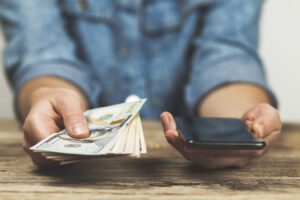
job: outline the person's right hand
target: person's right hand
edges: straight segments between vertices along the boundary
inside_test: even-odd
[[[30,155],[34,164],[40,166],[50,166],[59,164],[46,159],[38,153],[32,152],[29,148],[38,142],[52,134],[59,131],[65,127],[68,131],[69,135],[74,138],[83,138],[88,137],[89,134],[87,121],[84,117],[83,113],[85,109],[85,100],[78,94],[76,92],[69,89],[43,87],[35,90],[32,92],[30,100],[30,109],[25,118],[23,129],[24,136],[22,144],[24,151]]]

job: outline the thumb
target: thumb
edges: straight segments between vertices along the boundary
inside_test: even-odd
[[[174,119],[174,118],[171,113],[167,112],[163,112],[160,116],[162,125],[164,130],[164,131],[173,130],[171,131],[176,131],[177,127],[176,129],[176,123]]]
[[[169,144],[170,144],[181,153],[184,154],[184,146],[183,142],[178,133],[176,127],[176,123],[171,113],[167,112],[163,112],[160,117],[161,117],[161,120],[165,136]]]
[[[77,111],[79,112],[73,111],[69,112],[66,112],[65,116],[64,114],[63,117],[65,126],[68,132],[71,137],[79,139],[88,137],[89,135],[89,131],[87,122],[83,114],[83,112]]]
[[[68,133],[71,137],[79,139],[88,137],[89,133],[88,124],[83,114],[84,111],[81,105],[79,100],[76,98],[76,99],[69,97],[70,98],[66,97],[64,99],[60,99],[60,101],[57,105],[57,112],[62,116],[64,123],[66,129],[67,129]]]

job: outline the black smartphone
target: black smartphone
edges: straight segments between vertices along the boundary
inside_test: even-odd
[[[175,119],[177,126],[178,131],[184,142],[187,147],[194,149],[230,149],[259,150],[265,148],[266,144],[264,140],[253,137],[252,133],[247,130],[243,121],[239,119],[231,118],[218,118],[180,117],[176,117]]]

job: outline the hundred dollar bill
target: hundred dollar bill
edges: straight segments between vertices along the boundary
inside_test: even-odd
[[[48,152],[41,152],[42,156],[48,159],[59,162],[62,165],[74,163],[83,161],[89,159],[94,159],[112,157],[122,156],[139,157],[141,153],[146,153],[146,146],[143,133],[141,122],[139,115],[136,115],[128,125],[123,127],[125,128],[117,134],[120,135],[110,143],[113,145],[105,145],[110,147],[106,154],[94,155],[84,155],[68,154]]]
[[[105,155],[109,153],[121,154],[126,152],[131,153],[138,153],[140,152],[116,151],[111,151],[117,149],[116,143],[120,144],[120,139],[125,134],[129,134],[130,129],[128,128],[131,124],[132,120],[135,119],[140,123],[139,117],[137,118],[139,111],[147,99],[142,99],[137,101],[125,103],[99,108],[88,110],[84,114],[89,124],[90,136],[84,139],[75,139],[70,137],[65,129],[46,138],[30,148],[33,152],[62,154],[67,155],[79,155],[90,156]],[[138,147],[144,152],[145,146],[141,127],[140,125],[137,133],[133,133],[129,136],[125,136],[129,139],[135,139],[135,135],[140,137],[138,143],[140,146],[142,142],[142,147]],[[134,143],[131,141],[121,141],[122,142],[130,144]],[[132,149],[136,149],[137,147],[132,147]]]

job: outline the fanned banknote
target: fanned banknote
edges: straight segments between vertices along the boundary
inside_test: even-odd
[[[147,99],[141,99],[133,102],[127,102],[120,104],[88,110],[84,114],[89,124],[90,136],[84,139],[75,139],[69,136],[66,129],[65,129],[46,138],[30,148],[33,152],[38,152],[48,159],[60,162],[62,164],[67,164],[95,158],[121,156],[128,156],[139,157],[141,153],[147,153],[141,120],[139,116],[139,112],[146,100]]]

